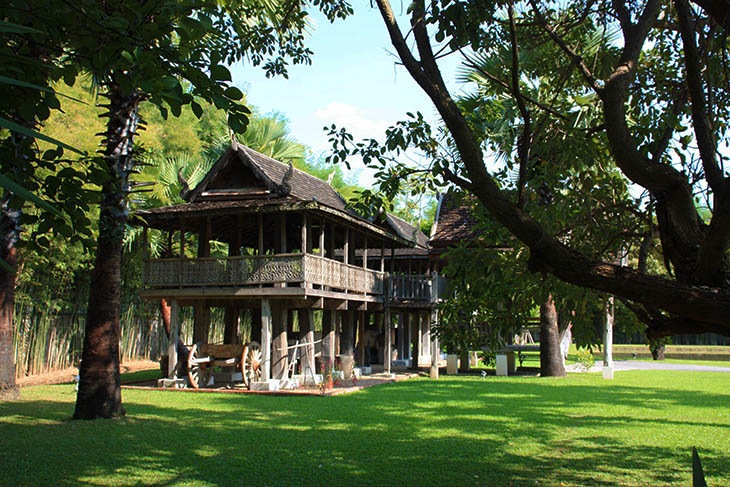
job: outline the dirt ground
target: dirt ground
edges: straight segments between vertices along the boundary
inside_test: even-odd
[[[50,384],[56,384],[73,382],[73,376],[78,375],[78,369],[74,367],[36,375],[21,377],[16,379],[17,384],[21,387]],[[121,373],[134,372],[139,370],[154,369],[160,368],[158,362],[149,360],[139,360],[135,361],[131,361],[121,364]]]

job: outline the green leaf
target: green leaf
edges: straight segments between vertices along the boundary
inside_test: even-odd
[[[4,21],[0,21],[0,32],[17,33],[27,33],[46,34],[39,30],[13,23]]]
[[[0,83],[12,85],[29,88],[35,89],[46,92],[51,93],[65,97],[83,104],[87,106],[87,103],[81,100],[64,94],[45,87],[19,80],[0,75]]]
[[[232,79],[230,72],[225,66],[217,64],[211,67],[210,73],[213,80],[222,81],[231,81]]]
[[[83,156],[87,156],[86,152],[80,150],[51,137],[42,134],[34,130],[29,129],[13,122],[0,117],[0,126],[9,130],[14,131],[29,137],[43,140],[50,143],[55,144]]]
[[[190,105],[193,112],[198,119],[202,118],[203,113],[203,109],[200,104],[194,101],[191,101]]]
[[[43,200],[3,174],[0,174],[0,186],[9,191],[25,199],[34,203],[38,206],[43,208],[60,217],[64,218],[63,214],[47,201]]]
[[[228,98],[235,101],[239,100],[243,98],[243,94],[241,90],[234,86],[230,86],[232,87],[228,87],[224,92],[224,95]]]

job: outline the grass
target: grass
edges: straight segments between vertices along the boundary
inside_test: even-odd
[[[698,446],[710,486],[730,485],[730,391],[727,374],[654,371],[619,372],[614,381],[602,381],[600,374],[576,374],[564,379],[444,377],[437,381],[414,379],[336,397],[285,397],[123,390],[123,399],[128,415],[124,419],[86,422],[69,421],[75,398],[72,384],[23,388],[21,401],[0,404],[1,485],[174,486],[289,485],[361,485],[610,486],[689,485],[692,446]]]

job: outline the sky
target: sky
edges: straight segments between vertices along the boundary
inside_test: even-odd
[[[369,2],[354,1],[355,14],[343,21],[339,20],[332,25],[318,12],[313,15],[316,25],[308,42],[309,48],[314,52],[311,65],[290,66],[288,79],[280,77],[266,79],[262,69],[242,64],[231,66],[233,82],[247,93],[247,101],[264,114],[274,111],[284,114],[289,121],[292,136],[312,149],[315,155],[326,151],[330,148],[323,127],[335,123],[338,127],[346,127],[356,140],[367,137],[383,139],[385,129],[406,117],[406,112],[421,111],[427,120],[434,122],[438,120],[436,112],[428,98],[402,66],[398,66],[385,26],[377,9],[369,7]],[[460,61],[455,56],[440,62],[446,79],[452,79]],[[360,184],[368,184],[371,180],[364,172],[357,171],[361,176]],[[398,2],[393,2],[393,10],[400,9]],[[353,169],[363,166],[355,163]],[[454,82],[450,87],[459,87]]]

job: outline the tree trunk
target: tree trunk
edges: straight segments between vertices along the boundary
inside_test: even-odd
[[[663,342],[658,344],[652,344],[650,348],[653,360],[658,361],[664,361],[664,355],[666,346]]]
[[[19,391],[15,380],[16,370],[14,359],[13,335],[14,292],[15,287],[17,264],[17,251],[16,246],[19,236],[18,219],[20,215],[20,211],[9,206],[11,194],[5,190],[0,207],[0,257],[11,267],[12,271],[0,269],[0,400],[18,399]]]
[[[541,377],[563,377],[566,375],[560,351],[559,332],[557,313],[555,305],[551,295],[545,302],[540,306],[540,371]]]
[[[119,346],[121,269],[122,243],[128,211],[125,200],[128,189],[129,175],[133,168],[133,141],[138,121],[138,106],[142,94],[135,92],[128,95],[123,95],[117,85],[111,83],[108,87],[109,108],[104,157],[110,178],[102,187],[102,199],[100,208],[98,244],[91,285],[81,364],[79,370],[80,380],[74,419],[109,418],[126,414],[121,400]]]

